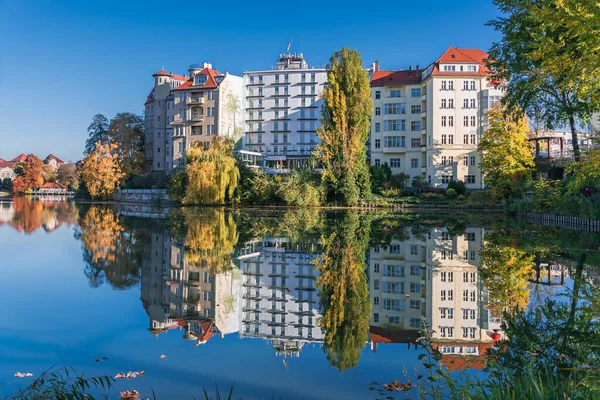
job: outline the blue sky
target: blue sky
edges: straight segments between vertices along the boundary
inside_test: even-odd
[[[399,69],[418,64],[425,67],[450,46],[488,48],[499,35],[483,24],[498,15],[491,0],[466,0],[450,2],[440,0],[358,4],[346,1],[303,1],[300,8],[281,1],[243,2],[190,2],[105,0],[101,1],[42,1],[0,0],[0,158],[9,159],[23,152],[45,157],[49,152],[65,160],[76,160],[80,158],[87,135],[86,130],[93,115],[101,112],[109,118],[120,111],[142,112],[145,99],[153,83],[152,74],[164,66],[169,71],[184,74],[191,63],[210,61],[218,71],[240,74],[245,70],[269,68],[292,37],[292,50],[304,53],[310,64],[324,65],[334,50],[346,46],[360,50],[366,67],[378,59],[382,69]]]

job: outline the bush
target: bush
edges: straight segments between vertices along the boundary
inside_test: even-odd
[[[404,173],[397,173],[399,174],[394,174],[392,175],[390,180],[393,188],[400,189],[404,189],[406,183],[410,180],[410,176]]]
[[[450,180],[448,184],[447,189],[453,189],[456,191],[457,195],[464,195],[466,192],[466,186],[464,182],[460,180]]]
[[[456,199],[460,201],[464,201],[466,198],[466,196],[461,194],[462,195],[458,195]]]
[[[499,204],[493,197],[492,192],[488,190],[483,190],[479,191],[475,191],[470,193],[467,200],[467,204],[472,205],[484,206],[495,205]]]
[[[417,192],[427,191],[430,187],[430,185],[425,178],[419,175],[418,175],[413,178],[413,179],[411,183],[412,188]]]
[[[167,192],[171,200],[178,202],[182,202],[186,194],[188,179],[187,173],[184,168],[178,168],[172,172],[169,178],[167,185]]]
[[[285,204],[292,206],[319,206],[324,202],[326,193],[323,186],[318,181],[317,177],[312,171],[306,170],[293,171],[293,172],[287,176],[282,178],[279,186],[277,190],[278,195],[282,198]]]
[[[457,195],[456,189],[450,188],[446,190],[446,196],[450,198],[455,198]]]
[[[443,199],[445,196],[443,194],[431,192],[426,192],[421,194],[421,198],[424,199]]]
[[[163,172],[154,172],[144,175],[138,175],[134,176],[127,182],[123,186],[127,189],[162,189],[167,188],[169,181],[169,177]]]
[[[386,181],[390,181],[392,176],[391,170],[388,164],[386,162],[381,166],[370,165],[371,185],[373,194],[374,193],[380,194],[383,187]]]
[[[390,198],[399,197],[401,193],[400,190],[401,189],[388,188],[390,189],[382,189],[381,191],[381,195],[386,198]]]

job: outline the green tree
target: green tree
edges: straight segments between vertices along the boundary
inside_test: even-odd
[[[241,105],[239,97],[235,95],[230,93],[227,97],[227,101],[225,107],[227,112],[232,115],[233,123],[233,132],[228,132],[229,137],[235,140],[241,132],[241,127],[238,127],[237,122],[237,117],[241,110]]]
[[[123,113],[118,113],[115,117],[111,119],[106,136],[107,141],[114,142],[117,146],[114,152],[118,156],[126,181],[136,175],[143,174],[144,162],[144,121],[142,117],[132,113],[125,112]]]
[[[317,261],[317,268],[320,274],[317,283],[322,311],[321,326],[325,333],[323,349],[331,365],[342,371],[353,368],[357,365],[360,356],[360,352],[367,340],[371,310],[371,305],[366,275],[366,253],[368,249],[370,226],[369,221],[355,212],[347,212],[340,216],[337,223],[333,225],[334,230],[322,236],[321,242],[324,250],[323,254]]]
[[[77,189],[79,178],[79,174],[77,170],[76,164],[69,163],[67,164],[63,164],[59,166],[57,172],[57,176],[58,182],[65,186],[70,187]]]
[[[391,169],[388,164],[389,163],[385,163],[381,166],[373,165],[370,166],[370,178],[371,182],[372,192],[381,194],[381,191],[387,181],[390,181],[392,176]]]
[[[93,118],[87,130],[88,134],[88,138],[85,145],[84,156],[86,156],[90,153],[95,150],[96,143],[99,141],[103,142],[107,139],[107,135],[109,126],[109,121],[104,115],[100,114],[96,114]]]
[[[369,168],[366,155],[366,143],[370,129],[370,120],[373,110],[368,74],[363,67],[360,55],[357,51],[344,48],[332,55],[327,71],[328,81],[323,94],[324,104],[322,111],[321,127],[317,130],[321,141],[315,153],[316,158],[322,162],[324,170],[323,180],[328,186],[332,195],[343,204],[350,205],[356,205],[360,197],[366,197],[370,196]]]
[[[495,198],[499,199],[508,197],[521,189],[525,180],[529,177],[534,166],[532,151],[527,135],[529,131],[526,119],[519,116],[518,112],[507,112],[500,106],[493,106],[488,113],[489,127],[482,137],[478,149],[481,154],[481,162],[480,166],[484,175],[485,184],[491,186]]]
[[[491,47],[489,64],[494,78],[506,82],[507,92],[504,100],[511,110],[535,112],[535,119],[543,121],[547,128],[569,125],[571,131],[574,154],[578,162],[580,154],[576,125],[588,122],[593,112],[600,109],[600,91],[598,87],[600,43],[600,9],[596,0],[493,0],[502,15],[488,23],[502,33],[502,40]]]

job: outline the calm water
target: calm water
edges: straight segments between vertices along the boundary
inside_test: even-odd
[[[5,312],[0,322],[0,398],[28,381],[13,376],[16,371],[38,374],[53,365],[68,365],[89,376],[144,370],[146,375],[129,381],[118,380],[115,390],[136,389],[148,397],[153,389],[160,400],[199,397],[203,386],[229,388],[235,381],[237,394],[249,399],[283,398],[288,399],[354,399],[377,398],[369,384],[403,379],[403,370],[413,371],[420,351],[414,344],[422,323],[432,328],[445,365],[452,370],[462,368],[482,369],[494,338],[501,337],[499,310],[509,302],[532,306],[547,296],[559,297],[572,283],[573,253],[559,247],[527,265],[527,282],[507,288],[489,284],[489,271],[482,276],[482,245],[491,241],[495,246],[522,241],[524,228],[545,235],[549,229],[519,226],[513,233],[512,222],[486,216],[387,217],[351,212],[184,209],[133,217],[137,210],[64,203],[16,201],[0,203],[0,294]],[[597,236],[585,236],[587,258],[586,279],[593,281]],[[521,244],[527,253],[529,244],[549,240],[531,237]],[[573,237],[574,233],[555,231],[551,238]],[[98,357],[107,357],[108,361],[94,362]],[[501,275],[490,278],[500,283]]]

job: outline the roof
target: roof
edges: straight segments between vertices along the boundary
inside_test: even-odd
[[[475,355],[457,354],[443,354],[440,361],[449,371],[455,371],[465,369],[474,369],[481,370],[487,366],[487,361],[489,357],[486,352],[495,345],[494,343],[468,342],[440,342],[431,345],[435,348],[442,346],[454,346],[458,347],[465,346],[477,346],[479,354]]]
[[[174,74],[173,73],[165,71],[166,70],[162,69],[161,70],[152,75],[153,76],[168,76],[176,80],[186,80],[187,78],[186,76]]]
[[[153,74],[153,76],[169,76],[172,75],[168,72],[164,70],[164,68],[159,71]]]
[[[370,326],[369,332],[373,351],[375,352],[378,344],[387,344],[410,343],[416,343],[416,341],[420,336],[418,329],[406,330],[408,329],[390,329],[373,326]]]
[[[64,187],[64,186],[56,182],[49,182],[44,184],[39,188],[42,189],[63,189]]]
[[[486,61],[489,55],[485,51],[478,49],[454,48],[456,47],[451,46],[435,61],[433,70],[431,74],[432,75],[463,76],[468,75],[488,75],[490,72],[486,65]],[[469,63],[477,63],[479,66],[478,71],[474,72],[460,71],[441,71],[439,67],[439,63],[450,63],[454,64]]]
[[[14,163],[12,162],[2,160],[1,162],[0,160],[0,168],[14,168]]]
[[[200,344],[206,343],[215,333],[212,329],[213,327],[213,322],[211,321],[201,321],[200,324],[201,327],[203,332],[202,333],[198,333],[196,336]]]
[[[371,83],[371,87],[377,87],[395,85],[411,84],[415,84],[420,82],[423,69],[414,69],[416,70],[380,71],[375,71],[372,78]]]
[[[154,98],[154,89],[152,89],[147,97],[147,99],[145,103],[144,104],[146,105],[152,102],[153,102]]]
[[[210,68],[204,68],[198,73],[207,75],[207,79],[204,85],[200,86],[193,86],[193,78],[189,78],[183,83],[176,88],[172,89],[175,91],[179,90],[192,89],[197,89],[204,88],[202,89],[216,88],[217,86],[216,77],[222,75],[217,71]]]
[[[59,164],[64,164],[64,161],[61,160],[55,156],[52,153],[48,155],[45,160],[54,160]]]
[[[23,153],[11,160],[9,161],[14,163],[17,162],[25,162],[25,161],[27,157],[28,156]]]

